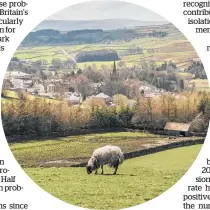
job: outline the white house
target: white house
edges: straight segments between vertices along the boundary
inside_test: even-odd
[[[33,74],[29,74],[19,71],[7,71],[5,74],[5,79],[30,79],[34,76]]]
[[[51,85],[50,83],[47,87],[47,92],[50,93],[55,93],[55,85],[51,83]]]
[[[36,85],[35,83],[33,87],[40,93],[44,93],[45,91],[44,86],[41,84],[36,83]]]
[[[12,79],[10,80],[13,86],[13,89],[23,89],[24,88],[24,84],[22,79]]]
[[[81,104],[83,100],[81,93],[73,92],[66,92],[65,95],[65,99],[64,100],[69,102],[75,105],[77,104]]]

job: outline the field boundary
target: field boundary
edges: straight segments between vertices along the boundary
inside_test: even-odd
[[[147,155],[152,154],[159,152],[164,151],[171,149],[182,147],[195,145],[199,144],[203,144],[205,140],[206,139],[196,139],[194,140],[182,140],[180,141],[167,144],[154,147],[149,148],[136,151],[125,153],[124,152],[124,156],[125,160],[138,157]],[[87,164],[87,162],[84,162],[82,163],[71,165],[71,167],[85,167]]]
[[[164,135],[164,131],[148,131],[136,128],[137,129],[127,128],[122,128],[118,127],[116,128],[105,128],[107,129],[102,128],[98,128],[94,129],[95,128],[85,129],[76,129],[68,130],[64,132],[52,132],[52,133],[41,136],[37,136],[36,134],[20,135],[6,136],[7,141],[10,143],[15,143],[31,141],[36,140],[40,140],[38,141],[45,140],[50,138],[54,139],[54,138],[70,136],[86,135],[93,134],[100,134],[114,132],[148,132],[153,134]]]
[[[93,129],[95,128],[85,129],[76,129],[68,130],[64,132],[53,132],[42,136],[38,136],[35,134],[17,135],[9,136],[5,135],[6,139],[8,143],[15,143],[31,141],[36,140],[42,141],[50,138],[54,139],[54,138],[71,136],[84,135],[96,134],[100,134],[112,132],[147,132],[153,134],[161,135],[165,135],[165,132],[162,130],[154,130],[156,131],[145,130],[138,128],[139,127],[133,124],[133,128],[110,128],[102,129],[104,128],[99,128]],[[205,137],[206,135],[206,133],[205,132],[201,133],[195,132],[197,133],[191,133],[193,137],[194,136],[201,137]]]

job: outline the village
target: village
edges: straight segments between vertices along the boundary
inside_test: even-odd
[[[90,78],[86,78],[86,76],[82,76],[82,71],[80,68],[75,75],[74,71],[72,71],[71,75],[67,74],[59,74],[55,71],[51,70],[49,74],[43,78],[43,71],[49,68],[45,64],[41,64],[38,69],[33,73],[26,73],[20,70],[7,71],[5,75],[3,89],[11,90],[19,92],[52,99],[56,99],[66,101],[73,105],[81,105],[86,99],[90,99],[103,100],[106,104],[110,106],[114,106],[113,101],[113,94],[108,94],[103,92],[102,90],[108,80],[114,83],[121,83],[120,73],[116,66],[115,61],[113,61],[113,69],[110,73],[107,78],[103,79],[95,79],[99,81],[93,81],[94,79]],[[146,81],[142,81],[134,84],[134,79],[129,78],[129,76],[124,80],[124,84],[129,86],[131,84],[136,87],[130,87],[133,88],[138,89],[133,98],[128,96],[134,106],[136,99],[140,94],[146,98],[160,97],[164,95],[170,95],[178,97],[178,93],[167,91],[162,88],[158,88],[150,84]],[[88,80],[89,83],[87,87],[91,89],[90,91],[84,91],[78,92],[79,87],[74,87],[80,82],[79,79],[81,76],[81,80]],[[18,61],[19,65],[26,62],[29,66],[34,64],[30,61],[22,60]],[[73,67],[63,64],[63,68],[67,69]],[[117,94],[122,94],[126,91],[120,89]],[[89,65],[88,70],[92,71],[91,73],[96,73]],[[79,89],[85,89],[86,81],[80,81],[83,83],[84,87]],[[176,82],[172,80],[172,85],[176,87]],[[76,78],[76,82],[72,80]],[[52,65],[50,68],[53,69]],[[74,83],[79,82],[76,84]]]
[[[171,91],[161,88],[156,87],[145,80],[140,80],[130,73],[135,72],[136,76],[140,71],[140,77],[146,72],[142,69],[138,70],[129,68],[119,70],[114,60],[113,65],[111,70],[106,70],[106,74],[94,70],[94,66],[90,66],[84,70],[78,69],[67,73],[59,72],[52,70],[46,73],[46,65],[39,61],[39,67],[30,74],[20,70],[26,62],[29,65],[35,65],[30,61],[23,61],[17,60],[19,70],[6,71],[3,87],[2,97],[8,98],[5,90],[14,91],[20,100],[25,100],[29,97],[47,99],[60,102],[67,103],[72,107],[82,108],[86,110],[87,106],[96,107],[102,107],[102,109],[118,109],[123,106],[128,108],[132,114],[129,120],[132,126],[136,125],[142,129],[156,130],[164,129],[167,135],[184,136],[195,135],[195,132],[202,132],[206,131],[206,126],[200,124],[204,121],[204,115],[196,111],[197,107],[195,103],[193,108],[187,111],[190,115],[181,115],[190,104],[188,97],[196,97],[193,86],[186,88],[183,81],[176,82],[175,80],[167,81],[167,84],[171,87]],[[136,108],[141,103],[145,112],[139,116],[135,116]],[[158,109],[164,116],[160,126],[155,118],[160,118],[156,113],[155,109]],[[180,106],[178,100],[187,101],[186,105]],[[71,68],[73,67],[63,64],[63,68]],[[153,70],[146,70],[150,73],[149,77],[153,74]],[[100,126],[109,126],[110,121],[107,125]],[[53,69],[53,65],[49,68]]]
[[[208,80],[202,61],[192,45],[182,32],[171,23],[146,8],[121,1],[89,1],[69,7],[44,20],[31,31],[22,41],[8,64],[4,77],[1,95],[1,112],[2,124],[6,140],[13,156],[28,176],[46,192],[64,202],[84,208],[93,209],[125,209],[151,200],[163,193],[176,183],[189,169],[201,149],[206,137],[210,118],[210,94]],[[2,182],[14,181],[13,177],[3,177]],[[170,209],[170,203],[166,209]]]

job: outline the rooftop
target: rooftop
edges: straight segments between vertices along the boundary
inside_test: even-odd
[[[103,93],[99,93],[98,95],[94,96],[94,98],[102,98],[107,99],[105,98],[109,98],[111,97]]]
[[[191,124],[192,123],[183,123],[171,122],[167,122],[165,127],[164,130],[168,130],[179,131],[189,131]]]

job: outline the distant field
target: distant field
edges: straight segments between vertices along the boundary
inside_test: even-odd
[[[195,89],[199,91],[205,91],[203,90],[208,91],[210,91],[209,84],[207,79],[198,79],[194,80],[191,80],[190,83],[192,84],[194,81],[195,85]]]
[[[2,97],[1,102],[2,104],[13,103],[15,106],[15,103],[19,101],[19,99],[18,92],[11,90],[5,90],[4,93],[4,97]],[[54,104],[68,103],[69,102],[59,101],[61,100],[52,99],[44,97],[33,95],[27,95],[27,99],[32,100],[39,99],[43,101],[44,102]]]
[[[14,91],[10,90],[4,90],[4,92],[3,92],[5,96],[11,98],[15,99],[19,99],[18,93]]]
[[[65,50],[68,55],[75,58],[78,53],[84,51],[91,51],[103,49],[111,49],[115,50],[120,54],[131,47],[139,47],[143,49],[143,54],[126,56],[121,56],[121,60],[125,61],[126,65],[129,66],[139,65],[143,60],[148,61],[154,61],[157,65],[161,62],[168,61],[172,61],[176,63],[178,67],[183,68],[190,64],[192,60],[200,60],[197,54],[192,46],[181,33],[174,33],[169,30],[170,34],[166,37],[162,38],[142,38],[134,39],[130,41],[122,41],[111,43],[88,44],[84,45],[75,45],[55,46],[23,48],[17,50],[14,56],[21,58],[29,59],[34,60],[44,59],[50,63],[52,59],[59,58],[64,61],[68,57],[61,50]],[[78,68],[83,68],[94,63],[96,64],[98,70],[100,70],[102,65],[107,65],[109,68],[112,63],[110,62],[88,62],[86,63],[78,63]],[[148,49],[154,49],[156,53],[148,54],[147,52]],[[135,29],[140,31],[143,29]]]
[[[10,103],[8,104],[12,104],[13,103],[14,105],[19,98],[18,93],[14,91],[8,90],[4,90],[4,96],[6,97],[2,98],[1,99],[1,103],[2,105]]]
[[[107,175],[114,172],[113,170],[106,168],[104,170],[106,175],[100,176],[102,175],[87,174],[85,168],[39,168],[26,168],[25,171],[40,187],[54,196],[64,201],[81,207],[93,209],[122,209],[140,204],[150,200],[158,196],[164,192],[177,182],[186,172],[196,158],[201,148],[201,145],[186,147],[159,152],[155,154],[127,160],[118,168],[118,175]],[[39,150],[43,150],[41,146]]]
[[[188,79],[190,79],[194,77],[194,75],[190,73],[186,72],[177,72],[178,76],[179,75],[184,79],[190,78]]]

